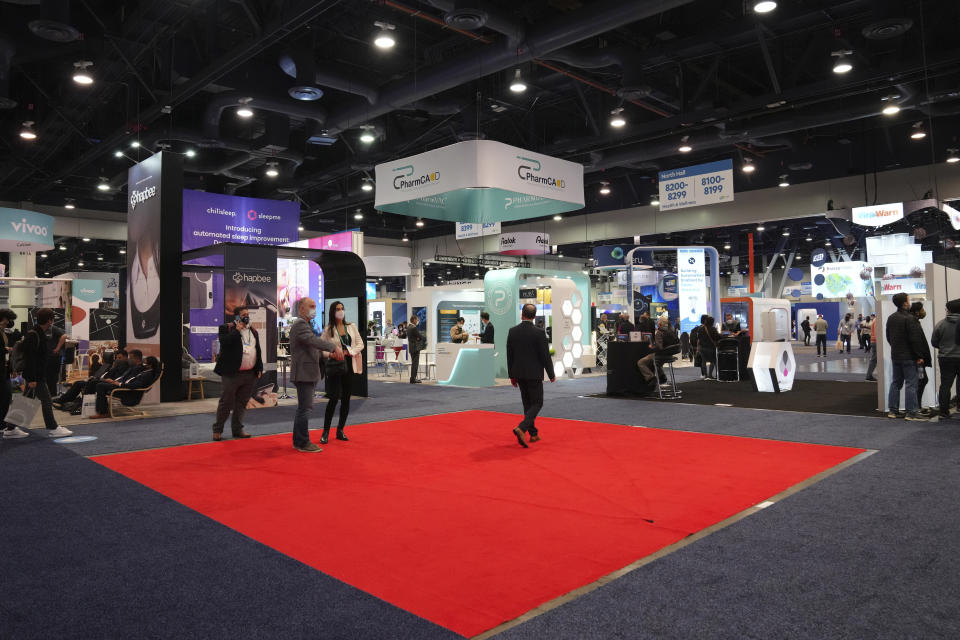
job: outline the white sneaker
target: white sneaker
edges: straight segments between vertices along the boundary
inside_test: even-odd
[[[55,429],[48,431],[48,437],[55,438],[64,437],[68,436],[73,435],[73,431],[70,430],[62,426],[60,426]]]
[[[13,429],[3,430],[3,439],[16,439],[29,437],[29,433],[18,427],[14,427]]]

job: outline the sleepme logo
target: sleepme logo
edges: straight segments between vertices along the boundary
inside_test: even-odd
[[[131,211],[135,210],[136,206],[145,202],[156,195],[157,191],[156,186],[149,186],[142,190],[132,190],[130,193],[130,200],[129,202]]]
[[[269,283],[273,281],[272,277],[268,275],[252,274],[248,274],[237,272],[236,271],[232,277],[234,282],[238,284],[243,283]]]
[[[393,183],[394,189],[399,190],[415,188],[432,185],[438,182],[440,178],[440,171],[432,171],[414,178],[413,177],[415,170],[413,165],[406,165],[392,170],[395,172],[402,172],[394,178]]]
[[[48,235],[48,229],[46,226],[29,224],[25,218],[22,218],[20,222],[15,222],[11,221],[11,225],[16,232],[23,233],[27,233],[47,237]]]
[[[540,185],[546,186],[559,189],[566,189],[566,179],[547,176],[543,176],[537,175],[542,169],[541,161],[521,156],[516,157],[523,162],[517,168],[518,177],[522,180]]]

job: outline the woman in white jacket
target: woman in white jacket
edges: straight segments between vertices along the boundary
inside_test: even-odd
[[[326,389],[328,401],[320,444],[327,444],[332,421],[338,402],[340,406],[339,420],[335,439],[343,441],[348,440],[343,431],[349,414],[351,392],[354,374],[362,372],[363,363],[362,354],[365,344],[354,323],[346,322],[344,306],[341,302],[335,301],[331,304],[328,319],[328,323],[321,337],[340,343],[344,353],[343,362],[328,358],[331,354],[324,352],[325,364]]]

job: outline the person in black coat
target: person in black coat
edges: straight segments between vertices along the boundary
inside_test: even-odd
[[[106,379],[95,384],[96,401],[96,409],[97,413],[89,418],[107,418],[109,409],[107,396],[116,388],[133,389],[143,389],[149,386],[156,377],[155,371],[144,363],[142,352],[138,349],[130,349],[128,356],[130,365],[117,379]],[[126,401],[136,403],[142,394],[132,394],[124,397]],[[153,361],[157,359],[152,357]]]
[[[489,313],[485,311],[480,314],[482,326],[482,332],[474,335],[480,339],[480,344],[494,344],[494,327],[490,322]]]
[[[420,353],[423,347],[421,334],[418,327],[419,323],[419,317],[413,314],[406,328],[406,335],[408,342],[408,349],[411,361],[410,384],[416,384],[422,382],[416,377],[418,376]]]
[[[522,310],[522,322],[509,330],[507,342],[507,358],[508,372],[512,385],[520,389],[524,413],[523,419],[513,432],[521,446],[528,447],[523,434],[529,432],[529,442],[536,442],[541,439],[534,422],[543,405],[543,375],[546,371],[551,383],[555,381],[555,374],[545,333],[533,324],[537,311],[534,304],[525,304]]]
[[[918,383],[918,368],[930,360],[929,349],[917,318],[909,312],[910,306],[909,296],[904,292],[893,295],[892,301],[897,309],[886,321],[886,338],[890,345],[890,357],[892,368],[892,378],[888,392],[888,417],[894,418],[899,417],[899,398],[901,389],[905,386],[906,419],[914,421],[927,420],[918,413],[917,395]]]
[[[220,350],[214,371],[222,378],[222,389],[213,429],[213,441],[221,440],[225,423],[232,410],[231,429],[234,438],[249,438],[242,423],[247,404],[253,392],[256,382],[262,374],[263,364],[258,332],[251,325],[247,307],[239,306],[234,309],[234,321],[219,327]]]
[[[9,341],[6,329],[12,326],[16,318],[16,314],[11,309],[0,309],[0,421],[6,416],[12,401],[12,388],[10,380],[9,361],[8,351],[12,349],[13,342]],[[0,426],[4,439],[22,438],[28,437],[29,433],[14,425],[10,425],[4,422],[0,422]]]
[[[23,377],[27,385],[27,391],[40,401],[44,423],[50,437],[62,437],[72,435],[72,431],[57,424],[53,409],[51,398],[45,377],[47,369],[47,361],[53,357],[45,332],[54,325],[54,309],[44,307],[38,310],[36,316],[36,325],[23,337]]]

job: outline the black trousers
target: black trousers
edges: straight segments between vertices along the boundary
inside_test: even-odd
[[[960,358],[953,358],[939,357],[940,375],[940,383],[938,396],[939,412],[944,415],[949,415],[950,402],[954,380],[960,378]]]
[[[419,366],[420,356],[420,351],[411,351],[410,354],[411,363],[410,382],[417,380]]]
[[[922,399],[925,388],[929,380],[925,367],[918,367],[917,401],[917,405],[918,409],[923,409]]]
[[[85,381],[75,381],[65,393],[61,395],[59,399],[62,404],[70,403],[78,399],[81,394],[85,395],[96,393],[96,384],[100,381],[96,378],[90,378]]]
[[[840,338],[841,340],[841,346],[845,345],[847,353],[850,353],[851,347],[851,334],[841,334]]]
[[[538,432],[534,421],[542,408],[544,399],[543,390],[543,380],[529,379],[518,379],[517,383],[520,391],[524,417],[517,427],[523,432],[528,432],[533,436],[537,436]]]
[[[808,330],[804,330],[804,344],[805,346],[809,346],[810,342],[810,331]]]
[[[817,355],[820,355],[821,351],[821,344],[823,349],[823,355],[828,355],[827,346],[827,338],[826,334],[816,334],[816,341]]]
[[[223,433],[225,423],[232,411],[231,428],[232,432],[235,436],[243,430],[242,420],[245,414],[247,404],[252,394],[258,376],[251,370],[239,371],[235,374],[222,376],[221,396],[219,400],[213,431],[215,433]]]
[[[6,371],[0,371],[0,428],[13,429],[14,425],[8,425],[2,421],[5,417],[12,401],[12,387],[9,376]]]
[[[338,429],[342,429],[345,425],[349,414],[353,377],[352,367],[348,361],[346,372],[329,376],[326,385],[326,392],[328,396],[328,402],[325,413],[324,428],[330,429],[338,402],[340,406]]]
[[[96,399],[96,410],[99,415],[107,415],[109,412],[109,405],[108,394],[114,389],[120,386],[114,383],[106,382],[99,382],[95,385]]]

